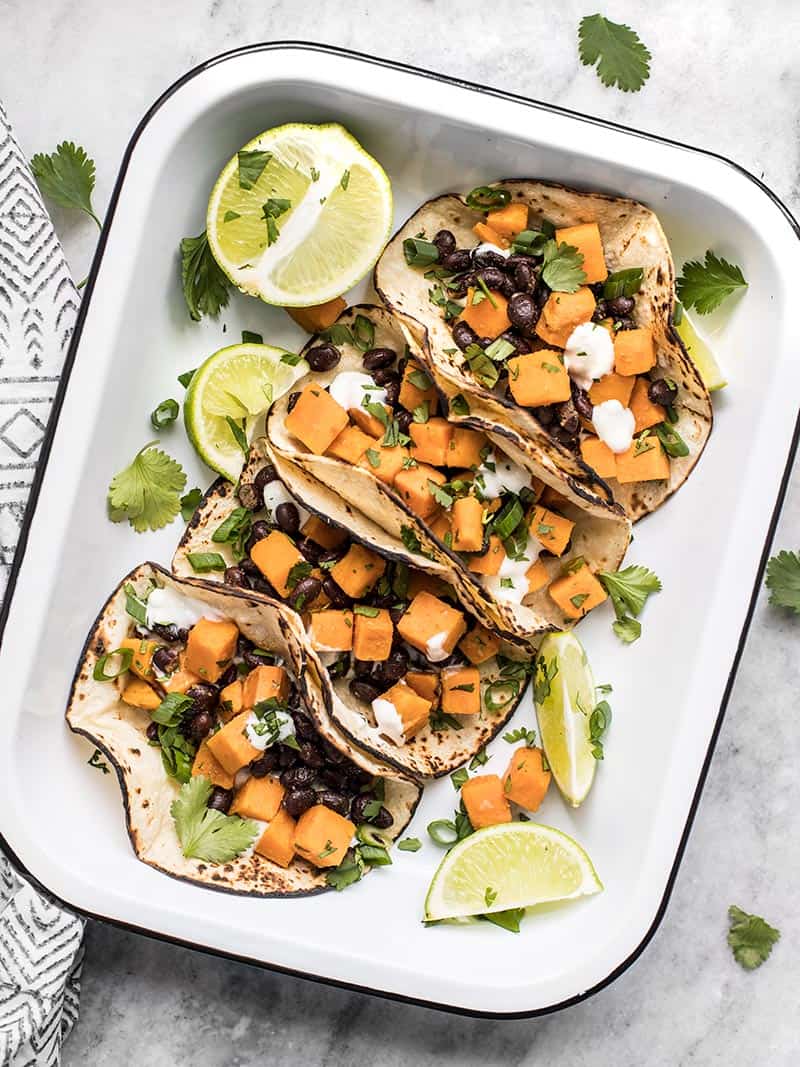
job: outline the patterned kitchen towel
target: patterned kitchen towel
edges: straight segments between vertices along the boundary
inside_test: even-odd
[[[60,245],[33,178],[0,103],[0,600],[5,590],[23,516],[52,403],[77,312],[79,300]],[[28,885],[0,852],[0,1066],[47,1067],[59,1064],[61,1045],[78,1015],[83,922]]]

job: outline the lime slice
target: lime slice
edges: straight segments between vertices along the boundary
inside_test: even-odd
[[[589,720],[596,703],[594,679],[585,651],[577,637],[571,631],[549,634],[541,644],[534,677],[534,698],[543,747],[554,778],[564,798],[574,807],[578,807],[589,793],[597,766],[590,742]]]
[[[391,184],[384,170],[340,124],[308,125],[294,123],[268,130],[249,143],[227,164],[215,185],[208,205],[207,232],[211,249],[221,268],[240,289],[273,305],[308,306],[324,303],[348,290],[372,268],[389,236],[392,218]]]
[[[208,358],[194,373],[185,396],[184,417],[188,437],[199,455],[208,466],[232,481],[237,480],[243,466],[245,455],[228,418],[240,428],[248,442],[252,439],[258,416],[267,410],[272,402],[288,390],[296,379],[310,370],[304,359],[293,365],[284,361],[285,350],[262,344],[238,344],[221,349]]]
[[[531,822],[525,823],[512,822],[489,827],[477,831],[452,848],[443,859],[432,880],[425,902],[425,920],[450,919],[536,905],[541,903],[573,899],[601,891],[603,887],[587,854],[574,839],[554,828]]]
[[[681,315],[678,323],[675,328],[683,343],[690,357],[697,368],[704,383],[711,392],[724,388],[728,383],[706,339],[698,332],[695,324],[690,318],[685,309],[681,308]]]

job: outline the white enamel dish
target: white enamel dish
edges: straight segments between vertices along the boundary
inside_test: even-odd
[[[574,1001],[607,984],[639,955],[663,914],[733,679],[794,448],[800,377],[800,324],[793,301],[800,264],[797,224],[766,188],[735,165],[709,154],[507,95],[360,56],[301,43],[256,46],[211,61],[174,85],[144,118],[125,156],[76,329],[14,574],[0,659],[5,699],[0,724],[0,828],[8,848],[35,879],[72,908],[140,931],[302,975],[470,1013],[509,1016],[541,1013]],[[579,629],[599,682],[612,682],[614,720],[593,791],[581,810],[570,811],[552,789],[537,818],[571,833],[587,849],[606,888],[600,896],[528,916],[516,937],[488,924],[425,928],[420,921],[425,889],[442,853],[426,837],[427,822],[450,815],[457,799],[449,779],[428,788],[408,833],[426,841],[420,853],[395,853],[395,863],[345,892],[298,900],[248,899],[201,889],[163,876],[137,861],[127,839],[117,781],[86,766],[92,749],[67,730],[62,717],[75,663],[96,611],[122,575],[145,558],[168,563],[181,531],[178,523],[158,534],[138,535],[105,517],[108,480],[152,437],[147,415],[166,396],[183,397],[175,378],[247,328],[290,348],[303,339],[284,313],[237,294],[218,322],[190,323],[179,293],[177,247],[181,236],[202,232],[208,190],[227,158],[260,131],[284,121],[340,121],[386,166],[394,186],[396,223],[433,194],[483,183],[498,176],[541,177],[638,198],[657,210],[679,264],[709,248],[742,265],[750,289],[708,322],[731,385],[715,399],[716,424],[705,454],[686,486],[660,510],[639,525],[627,560],[655,568],[665,587],[645,610],[643,638],[628,649],[612,636],[610,607],[597,610]],[[190,486],[210,483],[178,427],[162,434],[163,445],[185,464]],[[498,739],[486,770],[502,772],[512,749]],[[528,698],[515,721],[532,724]]]

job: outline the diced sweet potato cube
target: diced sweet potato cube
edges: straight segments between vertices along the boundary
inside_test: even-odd
[[[427,591],[422,591],[414,597],[409,607],[400,619],[397,628],[403,639],[434,662],[446,659],[452,652],[458,642],[466,631],[466,622],[463,613]]]
[[[485,554],[472,556],[469,560],[468,568],[471,572],[488,576],[496,576],[502,564],[506,557],[506,553],[502,542],[497,535],[491,534],[489,540],[489,548]]]
[[[152,658],[154,653],[159,646],[157,642],[135,637],[130,637],[122,640],[120,644],[121,648],[131,649],[132,655],[129,670],[141,679],[153,679]]]
[[[344,857],[355,833],[355,824],[321,803],[310,808],[302,814],[297,822],[294,841],[295,851],[315,866],[324,868],[338,866]]]
[[[459,643],[459,648],[473,665],[477,666],[493,658],[500,649],[500,640],[498,636],[481,625],[477,623],[462,639]]]
[[[288,576],[294,566],[304,562],[304,558],[287,535],[280,530],[274,530],[266,537],[256,542],[250,553],[251,558],[264,576],[282,597],[287,596],[290,591],[287,585]]]
[[[571,618],[581,618],[590,610],[604,601],[607,597],[605,589],[585,563],[577,570],[566,574],[552,582],[548,590],[548,594],[564,613]]]
[[[295,820],[287,813],[285,809],[281,808],[265,830],[255,846],[255,851],[266,858],[282,867],[287,868],[293,860],[295,852],[294,843],[296,828]]]
[[[377,710],[376,705],[378,701],[390,703],[401,720],[403,734],[407,741],[428,724],[432,702],[418,693],[415,689],[401,680],[380,696],[372,703],[373,709],[377,717]]]
[[[502,780],[496,774],[486,774],[473,777],[463,784],[461,791],[461,797],[472,826],[476,829],[508,822],[512,819],[510,805],[504,792]]]
[[[595,381],[589,389],[589,399],[594,407],[610,399],[617,399],[624,408],[628,406],[635,379],[612,372]]]
[[[640,481],[646,481],[668,479],[670,474],[669,458],[662,448],[656,435],[648,434],[643,437],[635,439],[628,451],[616,456],[616,478],[622,484]]]
[[[354,655],[358,660],[380,662],[388,659],[391,651],[394,632],[394,627],[388,609],[372,609],[377,611],[376,616],[366,615],[356,610],[354,614],[354,627],[353,650]]]
[[[376,449],[379,444],[379,439],[371,437],[355,425],[348,425],[336,438],[327,450],[326,454],[355,466],[367,449]]]
[[[456,499],[453,504],[451,521],[452,531],[452,547],[454,551],[477,552],[482,548],[484,537],[484,505],[474,496],[465,496]]]
[[[436,414],[438,407],[438,394],[430,374],[415,361],[409,360],[405,367],[399,394],[399,401],[401,405],[411,412],[424,403],[428,403],[428,413],[430,417]]]
[[[487,224],[497,233],[507,237],[513,237],[527,228],[528,220],[528,209],[527,204],[518,201],[509,203],[505,207],[489,212],[486,220]]]
[[[584,223],[556,230],[555,237],[557,244],[564,243],[577,249],[583,256],[582,268],[586,275],[586,285],[605,281],[608,276],[603,247],[599,229],[596,223]]]
[[[325,453],[337,437],[349,423],[347,411],[321,386],[311,382],[304,388],[291,412],[286,416],[285,423],[286,430],[314,454],[321,455]]]
[[[491,298],[485,295],[482,289],[469,287],[467,293],[466,301],[464,309],[459,317],[459,321],[467,322],[479,337],[488,337],[494,339],[506,330],[512,327],[507,314],[507,300],[502,294],[496,291],[490,291]],[[476,298],[476,293],[478,303],[472,303]]]
[[[236,651],[239,634],[238,628],[235,623],[229,620],[213,620],[202,617],[191,629],[188,636],[185,659],[186,669],[200,676],[205,681],[214,683],[227,668]]]
[[[398,445],[387,447],[380,445],[371,451],[369,455],[364,455],[359,461],[358,465],[370,471],[385,484],[392,485],[398,472],[403,469],[403,464],[411,459],[411,453],[408,447]]]
[[[596,304],[592,291],[584,285],[574,293],[552,292],[548,298],[536,326],[536,334],[547,343],[561,348],[565,347],[569,337],[576,326],[591,320]]]
[[[328,550],[336,548],[347,540],[349,534],[347,530],[335,526],[312,514],[300,528],[303,535]]]
[[[288,698],[290,685],[287,672],[282,666],[270,665],[260,665],[252,670],[243,680],[243,706],[247,709],[252,709],[260,702],[271,699],[275,699],[284,704]]]
[[[349,416],[352,420],[363,432],[376,439],[382,439],[386,430],[386,425],[376,416],[372,414],[363,407],[353,407],[348,410]],[[391,416],[391,410],[387,405],[383,405],[388,417]]]
[[[529,528],[531,535],[556,556],[561,556],[569,543],[575,523],[568,519],[540,505],[536,505],[532,511],[529,524]]]
[[[133,677],[128,681],[121,695],[122,701],[127,705],[150,711],[155,710],[161,703],[161,697],[155,690],[142,679]]]
[[[353,616],[351,610],[323,610],[311,614],[309,630],[312,643],[314,648],[320,651],[351,651],[353,644]]]
[[[439,703],[440,684],[439,679],[439,674],[435,672],[409,670],[405,676],[405,683],[433,707],[437,707]]]
[[[191,773],[193,777],[200,776],[207,778],[213,785],[228,790],[234,787],[234,775],[226,770],[219,762],[209,747],[207,740],[203,740],[198,749],[193,762]]]
[[[543,349],[510,358],[507,362],[509,387],[516,402],[523,406],[538,406],[552,404],[570,399],[571,391],[569,376],[562,361],[561,354],[549,349]]]
[[[364,596],[375,585],[386,569],[386,563],[383,558],[358,543],[353,542],[346,553],[334,566],[329,573],[340,588],[353,599],[357,600]]]
[[[525,572],[525,576],[528,582],[528,594],[537,592],[549,583],[549,573],[542,560],[537,559],[535,563]]]
[[[504,789],[507,799],[530,811],[537,811],[547,792],[551,778],[551,772],[543,768],[542,752],[541,748],[531,748],[523,746],[513,753],[504,777]]]
[[[230,814],[237,814],[243,817],[268,822],[274,819],[280,809],[285,790],[282,784],[275,778],[268,776],[261,778],[250,776],[236,793],[230,810]]]
[[[605,442],[596,437],[587,437],[582,440],[580,445],[582,458],[603,479],[616,477],[616,458],[614,453]]]
[[[621,330],[617,332],[614,341],[615,370],[617,374],[625,376],[644,374],[653,368],[656,362],[656,355],[652,332],[650,328],[637,328],[632,330]]]
[[[666,412],[663,406],[652,402],[649,398],[648,393],[649,380],[645,378],[636,378],[632,392],[629,405],[635,419],[634,433],[638,433],[662,422],[666,419]]]
[[[481,242],[486,242],[497,246],[504,249],[509,248],[511,243],[505,236],[497,232],[485,222],[478,222],[473,227],[473,231]]]
[[[420,593],[424,591],[436,597],[445,597],[453,590],[443,580],[424,571],[414,569],[410,569],[407,593],[407,598],[410,602]]]
[[[341,297],[336,297],[322,304],[308,307],[289,307],[285,308],[291,318],[305,330],[309,333],[314,334],[326,329],[333,325],[347,306],[345,300]]]
[[[179,654],[179,668],[166,678],[159,680],[159,685],[168,693],[174,692],[183,694],[194,685],[203,680],[196,674],[190,671],[186,667],[186,656],[185,651]]]
[[[409,431],[412,441],[411,454],[418,463],[426,463],[435,466],[444,466],[447,461],[447,454],[452,434],[452,426],[445,418],[430,418],[426,423],[411,423]]]
[[[420,463],[415,467],[400,470],[396,475],[394,481],[394,487],[413,513],[424,520],[429,519],[437,513],[440,507],[433,494],[429,485],[429,480],[440,485],[447,481],[444,474],[435,468],[426,464]]]
[[[479,714],[481,709],[480,674],[476,666],[467,667],[446,667],[441,673],[442,694],[441,699],[442,710],[446,713],[460,715],[470,715]]]
[[[237,679],[221,690],[219,712],[223,722],[227,722],[244,710],[243,695],[243,685],[241,680]]]
[[[225,770],[235,775],[237,771],[262,755],[262,751],[251,744],[246,735],[245,729],[251,714],[246,711],[231,720],[215,734],[208,738],[208,746],[212,753]]]
[[[450,516],[446,511],[442,511],[439,515],[429,522],[430,529],[441,541],[447,543],[448,547],[452,547],[452,532]]]
[[[479,467],[482,461],[481,452],[487,445],[486,435],[481,432],[453,425],[451,438],[448,447],[445,466],[462,468]]]

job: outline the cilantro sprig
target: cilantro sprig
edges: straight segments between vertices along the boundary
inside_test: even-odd
[[[578,34],[579,40],[579,54],[582,64],[589,66],[597,64],[596,72],[604,86],[618,88],[624,92],[638,92],[649,77],[651,54],[634,30],[627,25],[614,22],[597,13],[586,17],[580,21]]]
[[[748,284],[739,266],[730,263],[710,250],[706,250],[705,261],[695,260],[689,261],[684,264],[682,273],[676,281],[677,292],[680,300],[685,308],[695,308],[700,315],[710,314],[728,297],[738,289],[747,288]]]
[[[31,160],[31,169],[43,195],[63,208],[80,210],[90,217],[102,229],[102,223],[94,211],[91,199],[95,184],[95,163],[87,154],[84,148],[64,140],[52,154],[36,153]]]
[[[586,282],[586,274],[583,268],[584,257],[582,253],[576,248],[563,242],[558,244],[553,240],[548,240],[543,249],[543,265],[541,275],[542,280],[552,291],[571,293],[575,292]]]
[[[154,447],[159,442],[151,441],[141,449],[130,464],[112,478],[107,496],[109,516],[113,522],[121,522],[126,518],[137,532],[160,529],[173,520],[181,509],[181,496],[186,484],[186,475],[180,464],[164,452]]]
[[[170,809],[184,856],[216,864],[230,862],[253,843],[259,831],[258,824],[251,820],[229,815],[206,807],[213,788],[211,782],[203,776],[194,776],[182,786]]]
[[[752,970],[764,963],[769,956],[775,943],[780,939],[780,931],[772,926],[759,916],[747,913],[735,905],[731,905],[728,910],[730,926],[727,938],[728,943],[737,962],[745,969]]]
[[[800,614],[800,555],[796,552],[783,550],[768,560],[767,569],[766,585],[770,592],[769,602],[776,606],[792,609],[795,613]]]
[[[641,626],[638,619],[647,599],[652,593],[660,591],[662,587],[661,581],[654,572],[641,565],[631,565],[623,570],[612,572],[599,572],[597,576],[610,596],[615,610],[616,620],[613,624],[614,633],[625,643],[633,643],[641,635]]]
[[[195,237],[184,237],[180,243],[182,289],[190,317],[193,321],[198,321],[205,315],[215,318],[221,309],[228,305],[229,298],[230,282],[217,263],[210,249],[206,231]]]

